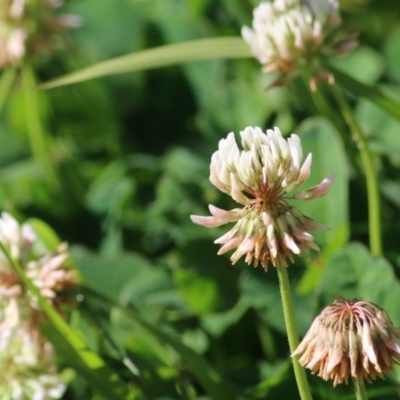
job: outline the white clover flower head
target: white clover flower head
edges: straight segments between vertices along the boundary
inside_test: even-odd
[[[3,399],[44,400],[57,399],[61,398],[65,391],[66,386],[57,372],[57,368],[54,362],[54,354],[52,345],[40,335],[38,330],[32,329],[27,323],[15,326],[9,330],[0,332],[0,398]]]
[[[307,65],[314,69],[317,65],[319,69],[318,55],[335,53],[343,54],[354,48],[357,44],[355,36],[349,36],[342,40],[333,40],[333,36],[342,22],[339,13],[339,6],[337,0],[275,0],[271,2],[263,2],[254,10],[253,29],[243,26],[242,31],[242,37],[250,46],[253,54],[263,66],[263,72],[278,72],[282,74],[275,84],[280,85],[285,83],[303,67]],[[326,71],[316,71],[314,78],[333,79],[330,75],[326,77]]]
[[[348,383],[349,376],[353,379],[360,379],[370,382],[378,377],[384,378],[383,374],[392,371],[394,364],[400,364],[400,331],[395,328],[385,311],[372,302],[355,300],[350,301],[340,298],[331,305],[325,308],[313,322],[308,332],[291,357],[300,356],[299,363],[306,368],[310,369],[313,374],[317,373],[323,380],[333,380],[333,385]]]
[[[56,15],[53,10],[63,5],[61,0],[1,0],[0,9],[0,69],[19,66],[25,56],[34,57],[38,54],[50,50],[55,47],[59,34],[68,28],[74,28],[81,25],[81,21],[79,17],[72,15]]]
[[[267,270],[269,261],[275,266],[278,262],[287,267],[286,257],[293,261],[293,254],[300,254],[303,249],[309,248],[320,250],[308,230],[330,229],[305,216],[296,208],[288,204],[287,199],[309,200],[323,196],[328,192],[333,180],[332,174],[318,185],[306,191],[299,192],[290,197],[288,194],[306,181],[310,174],[312,157],[310,153],[301,167],[300,163],[303,157],[300,139],[295,133],[287,139],[283,138],[279,128],[270,129],[264,134],[260,128],[247,127],[244,131],[240,132],[243,150],[238,148],[233,132],[219,142],[219,150],[213,154],[210,167],[210,180],[218,189],[227,194],[245,207],[226,211],[211,205],[209,207],[212,216],[191,216],[192,222],[209,227],[216,227],[232,222],[236,222],[235,226],[227,233],[214,242],[223,245],[217,254],[222,254],[232,249],[236,249],[231,258],[233,264],[244,255],[247,263],[261,264]]]

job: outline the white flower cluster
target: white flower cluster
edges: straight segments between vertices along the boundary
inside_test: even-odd
[[[79,17],[72,15],[63,15],[55,16],[53,10],[59,7],[63,4],[63,0],[1,0],[0,9],[0,69],[12,66],[19,66],[25,54],[34,55],[40,51],[47,50],[52,47],[52,41],[55,35],[67,28],[80,26],[81,22]]]
[[[297,71],[305,65],[312,67],[312,63],[318,53],[330,53],[345,54],[357,45],[354,35],[334,43],[331,37],[341,23],[339,12],[339,6],[337,0],[275,0],[271,3],[263,2],[254,10],[253,29],[242,27],[242,35],[244,39],[250,46],[253,54],[263,66],[263,72],[278,72],[285,74]]]
[[[57,399],[61,398],[64,393],[66,388],[64,383],[58,373],[53,360],[53,349],[51,344],[43,339],[38,333],[38,331],[25,324],[26,325],[15,326],[2,332],[0,336],[0,398],[4,400],[44,400]]]
[[[300,200],[314,199],[326,195],[333,181],[333,176],[329,176],[318,185],[306,191],[300,192],[291,197],[286,195],[306,181],[310,174],[312,158],[310,153],[301,167],[300,164],[303,156],[300,138],[294,134],[287,140],[283,138],[279,129],[269,130],[264,134],[260,128],[249,127],[241,132],[243,151],[238,148],[233,132],[219,142],[219,150],[213,154],[210,167],[210,181],[221,191],[228,194],[245,207],[226,211],[211,205],[209,207],[212,217],[191,216],[193,222],[209,227],[215,227],[231,222],[237,222],[231,231],[214,241],[223,245],[217,254],[222,254],[232,249],[236,249],[231,258],[233,263],[246,254],[246,263],[254,262],[255,267],[260,262],[266,270],[270,260],[275,267],[277,262],[287,265],[285,258],[293,259],[292,254],[300,254],[303,248],[312,248],[318,251],[313,236],[306,231],[316,229],[325,229],[325,227],[304,216],[298,209],[288,204],[287,199],[292,198]]]
[[[26,290],[13,268],[4,254],[0,250],[0,398],[6,400],[23,400],[34,399],[40,400],[57,399],[61,397],[65,390],[65,386],[57,373],[57,369],[53,359],[53,352],[51,344],[41,336],[37,325],[41,318],[41,310],[35,297]],[[32,228],[26,224],[21,225],[10,215],[3,212],[0,219],[0,240],[7,249],[12,257],[20,264],[26,274],[38,288],[43,296],[50,304],[56,306],[62,301],[56,296],[59,291],[75,286],[77,282],[75,272],[66,262],[68,258],[67,245],[62,243],[54,253],[40,251],[39,257],[36,247],[38,243],[36,235]]]

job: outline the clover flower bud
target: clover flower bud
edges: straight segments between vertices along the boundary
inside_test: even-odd
[[[310,81],[311,89],[316,90],[319,78],[332,83],[334,78],[329,72],[320,67],[318,60],[319,55],[344,54],[352,50],[357,44],[356,36],[352,35],[342,38],[338,34],[337,30],[341,23],[339,12],[339,3],[335,0],[275,0],[271,2],[263,2],[254,10],[253,29],[242,27],[242,37],[250,46],[253,54],[263,66],[263,72],[279,72],[282,76],[273,84],[277,86],[285,84],[305,66],[309,66],[313,71],[313,76]]]

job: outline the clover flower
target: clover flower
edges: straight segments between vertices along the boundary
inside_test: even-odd
[[[20,65],[25,55],[30,56],[35,56],[39,53],[50,50],[54,47],[57,40],[57,36],[67,28],[80,26],[81,22],[79,17],[65,14],[55,15],[54,10],[63,4],[63,0],[1,0],[0,11],[0,68],[15,67]]]
[[[25,288],[20,278],[4,254],[0,250],[0,398],[14,400],[47,400],[61,398],[65,390],[65,386],[57,372],[54,361],[52,345],[40,335],[39,322],[45,320],[36,297]],[[57,295],[63,290],[77,285],[76,271],[68,263],[68,247],[66,243],[61,244],[54,252],[43,250],[33,229],[27,224],[20,225],[9,213],[2,212],[0,220],[0,240],[13,259],[17,261],[27,276],[39,290],[41,294],[49,303],[57,307],[66,300]]]
[[[47,252],[36,254],[34,250],[34,246],[37,241],[36,235],[31,227],[27,224],[20,225],[12,216],[7,213],[3,212],[0,219],[0,240],[8,249],[12,257],[20,264],[28,278],[30,278],[40,291],[42,296],[50,303],[58,302],[57,293],[66,289],[76,286],[77,282],[76,272],[67,261],[69,257],[67,243],[62,243],[53,253]],[[4,254],[0,251],[0,305],[11,298],[17,298],[23,302],[28,301],[32,307],[36,302],[35,298],[26,292],[18,275],[9,263]]]
[[[66,388],[64,383],[57,372],[57,368],[54,362],[53,346],[41,336],[35,328],[30,327],[28,323],[7,329],[0,336],[0,398],[6,400],[44,400],[57,399],[61,398],[64,393]]]
[[[312,155],[308,155],[304,163],[300,166],[303,155],[300,139],[296,134],[292,134],[287,140],[283,138],[279,129],[267,130],[265,135],[260,128],[247,127],[244,131],[240,132],[243,150],[238,148],[233,132],[219,142],[219,150],[213,154],[210,167],[210,180],[218,189],[227,194],[245,207],[226,211],[211,205],[209,207],[212,216],[191,216],[192,222],[209,227],[216,227],[232,222],[236,222],[235,226],[227,233],[214,242],[223,245],[217,254],[223,254],[232,249],[236,249],[231,258],[233,264],[246,254],[245,261],[249,264],[253,262],[256,267],[260,262],[266,271],[270,261],[275,267],[278,262],[287,267],[286,257],[293,261],[293,254],[300,254],[303,249],[309,248],[319,250],[308,230],[330,229],[305,216],[295,207],[288,204],[287,199],[308,200],[323,196],[328,192],[333,180],[332,174],[318,185],[306,191],[300,192],[291,197],[288,194],[306,181],[310,174]]]
[[[320,315],[316,318],[302,341],[291,357],[301,355],[299,362],[302,366],[310,369],[313,374],[317,373],[324,380],[333,380],[333,385],[348,383],[349,376],[354,379],[360,378],[369,382],[376,379],[376,377],[384,378],[383,374],[391,371],[394,364],[400,363],[400,331],[395,328],[385,311],[373,303],[355,300],[351,301],[340,299],[324,309]]]
[[[283,85],[302,68],[307,65],[314,71],[314,76],[310,82],[312,89],[316,89],[317,79],[322,79],[332,83],[333,77],[330,73],[319,67],[318,55],[345,54],[354,48],[357,44],[356,36],[352,35],[342,38],[337,35],[337,29],[341,23],[339,12],[339,6],[337,0],[275,0],[271,3],[263,1],[254,11],[253,30],[247,27],[242,27],[242,37],[250,46],[253,54],[263,66],[263,72],[278,72],[283,75],[273,84]]]

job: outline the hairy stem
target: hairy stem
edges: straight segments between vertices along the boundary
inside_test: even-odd
[[[355,389],[356,395],[356,399],[359,400],[368,400],[368,397],[365,388],[364,383],[362,378],[358,378],[354,380]]]
[[[282,266],[280,262],[278,262],[276,268],[279,280],[280,290],[285,322],[289,344],[290,352],[293,353],[296,349],[299,343],[299,339],[294,312],[293,301],[286,267]],[[302,368],[298,362],[298,356],[292,357],[292,362],[296,380],[301,400],[311,400],[312,398],[306,375],[304,368]]]

